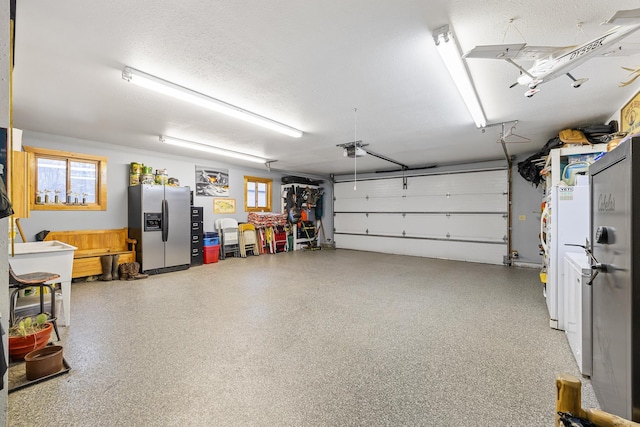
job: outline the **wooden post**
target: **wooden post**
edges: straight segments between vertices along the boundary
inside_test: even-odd
[[[21,226],[20,221],[19,223],[19,218],[15,218],[15,224],[17,227],[19,233],[23,242],[27,242],[26,237]]]
[[[577,417],[589,420],[598,427],[640,427],[640,423],[633,422],[612,414],[596,409],[582,409],[581,404],[581,381],[577,378],[568,374],[561,374],[556,377],[556,387],[557,389],[555,423],[556,427],[561,427],[557,413],[560,412],[567,412]]]
[[[556,377],[556,387],[557,389],[556,404],[555,423],[556,427],[560,427],[561,426],[557,412],[567,412],[577,417],[583,417],[583,411],[581,407],[581,381],[577,378],[568,374],[561,374]]]
[[[607,427],[640,427],[640,424],[635,422],[624,419],[620,417],[600,410],[594,409],[585,409],[585,418],[593,423],[598,426]]]

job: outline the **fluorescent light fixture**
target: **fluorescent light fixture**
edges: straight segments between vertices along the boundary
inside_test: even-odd
[[[163,143],[189,149],[201,151],[228,157],[264,164],[270,162],[269,160],[264,158],[217,147],[202,143],[161,135],[159,138],[160,142]]]
[[[447,24],[434,30],[433,35],[437,50],[446,66],[455,84],[475,123],[477,128],[484,128],[487,124],[483,109],[465,63],[462,57],[453,32]]]
[[[257,114],[217,99],[140,71],[127,66],[123,68],[122,77],[123,79],[135,84],[184,101],[243,120],[247,122],[273,130],[292,137],[298,138],[304,135],[302,131],[276,121]]]

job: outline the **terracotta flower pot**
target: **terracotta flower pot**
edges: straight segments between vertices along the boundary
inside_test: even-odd
[[[24,337],[20,336],[9,336],[9,355],[14,359],[24,359],[25,355],[31,351],[45,347],[49,340],[53,327],[51,323],[46,323],[43,329],[33,334]]]
[[[24,358],[26,366],[26,379],[32,381],[59,372],[63,366],[63,346],[48,346],[29,352]]]

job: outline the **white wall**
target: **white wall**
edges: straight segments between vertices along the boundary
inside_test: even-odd
[[[518,251],[518,258],[513,261],[516,263],[542,265],[542,258],[539,252],[539,242],[541,206],[543,194],[544,182],[537,187],[523,178],[518,172],[517,163],[534,154],[533,152],[528,154],[516,157],[513,162],[512,173],[512,250]]]
[[[247,222],[247,212],[244,212],[244,175],[255,176],[273,179],[273,193],[272,204],[274,212],[281,212],[280,189],[282,175],[288,174],[273,171],[269,172],[265,169],[251,169],[239,167],[222,161],[164,155],[160,153],[152,153],[133,148],[112,145],[98,142],[33,132],[25,130],[22,139],[23,146],[32,146],[108,157],[107,176],[107,211],[32,211],[30,218],[20,221],[28,241],[35,241],[35,234],[42,230],[69,230],[121,228],[127,226],[127,194],[129,182],[130,162],[136,162],[151,166],[155,169],[167,169],[168,175],[179,179],[181,186],[188,186],[195,191],[195,168],[196,164],[229,170],[230,198],[236,198],[236,214],[217,215],[213,214],[213,197],[194,197],[194,206],[204,206],[204,231],[214,231],[214,219],[222,217],[233,217],[240,221]],[[332,218],[331,204],[325,211],[325,217]]]

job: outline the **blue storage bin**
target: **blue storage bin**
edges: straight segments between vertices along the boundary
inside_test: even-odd
[[[207,247],[211,246],[215,246],[219,244],[219,239],[218,237],[208,238],[205,237],[203,241],[203,246]]]

